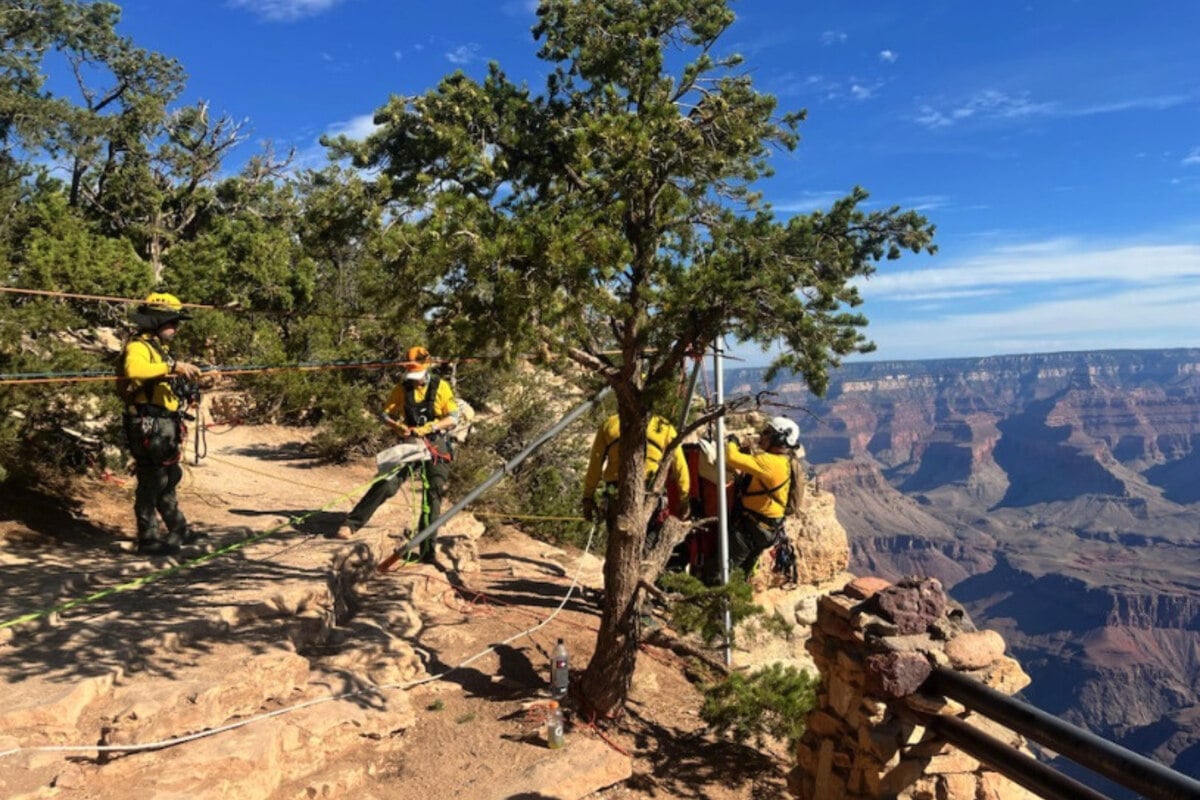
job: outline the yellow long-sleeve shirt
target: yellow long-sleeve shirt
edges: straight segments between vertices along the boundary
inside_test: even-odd
[[[749,484],[742,496],[742,504],[746,509],[769,519],[778,519],[784,516],[790,485],[790,459],[786,455],[764,452],[753,454],[744,452],[731,441],[726,448],[726,461],[728,466],[737,472],[750,475]]]
[[[169,412],[174,412],[178,410],[180,402],[168,380],[162,380],[170,374],[171,366],[168,360],[167,346],[151,333],[144,332],[129,341],[126,345],[124,355],[124,376],[139,383],[134,399],[134,404],[147,404],[159,406]]]
[[[614,414],[600,427],[594,437],[584,482],[584,498],[593,497],[602,477],[605,482],[613,482],[617,480],[620,458],[619,449],[620,429],[619,416]],[[665,447],[678,436],[676,430],[667,420],[655,414],[648,422],[645,466],[647,478],[655,475],[661,463]],[[677,447],[672,454],[672,477],[678,486],[681,497],[686,496],[690,487],[690,479],[684,454],[682,448]]]

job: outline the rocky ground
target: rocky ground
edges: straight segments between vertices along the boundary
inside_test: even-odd
[[[465,513],[442,531],[437,565],[411,565],[382,576],[373,567],[412,512],[400,495],[351,543],[327,538],[374,471],[368,461],[340,468],[305,457],[302,432],[271,427],[242,427],[209,438],[209,459],[187,469],[180,500],[195,527],[210,534],[204,545],[171,561],[130,554],[132,480],[115,478],[90,484],[78,500],[23,495],[6,497],[0,518],[0,622],[85,597],[88,601],[0,631],[0,796],[11,798],[232,797],[246,798],[377,797],[542,798],[783,798],[788,753],[736,744],[710,734],[698,716],[701,694],[685,676],[683,659],[666,649],[646,644],[639,658],[628,716],[603,732],[568,711],[567,748],[548,750],[541,721],[549,653],[562,636],[578,669],[587,663],[597,627],[601,561],[593,555],[553,548],[506,526],[485,527]],[[742,665],[795,655],[803,650],[796,642],[735,653]],[[763,600],[794,614],[816,604],[776,591]],[[513,639],[550,618],[577,573],[583,585],[544,627]],[[164,742],[174,745],[129,751],[99,750]]]

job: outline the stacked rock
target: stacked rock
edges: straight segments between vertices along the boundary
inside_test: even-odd
[[[1012,695],[1031,681],[1015,660],[1004,655],[1005,644],[998,632],[976,630],[963,608],[948,598],[937,579],[906,579],[893,584],[878,578],[858,578],[818,601],[817,620],[807,646],[822,676],[822,687],[798,748],[796,767],[791,776],[791,791],[805,800],[1024,800],[1035,796],[944,741],[920,723],[924,715],[952,714],[1003,742],[1028,752],[1023,738],[972,712],[953,700],[921,694],[918,690],[936,665],[966,673],[997,691]]]

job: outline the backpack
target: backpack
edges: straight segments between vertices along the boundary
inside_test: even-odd
[[[784,509],[785,516],[799,516],[803,508],[807,485],[807,470],[803,461],[794,455],[790,459],[790,477],[788,497]]]
[[[114,359],[114,376],[115,380],[114,391],[123,406],[133,405],[141,387],[139,382],[126,377],[125,366],[127,342],[117,354]]]
[[[456,443],[461,444],[465,443],[473,430],[473,426],[476,415],[475,409],[466,401],[460,398],[456,398],[456,403],[459,409],[460,417],[458,425],[450,432],[450,436]]]

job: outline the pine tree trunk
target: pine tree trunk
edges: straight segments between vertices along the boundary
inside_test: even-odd
[[[616,718],[622,714],[629,692],[634,671],[639,640],[640,604],[639,585],[644,542],[650,510],[645,503],[645,414],[634,411],[632,424],[627,424],[626,414],[622,412],[619,487],[617,498],[618,514],[616,530],[609,534],[604,571],[604,605],[595,650],[581,681],[580,687],[586,708],[600,719]],[[636,442],[639,446],[625,446],[627,442]],[[630,430],[639,431],[631,436],[626,434]]]

